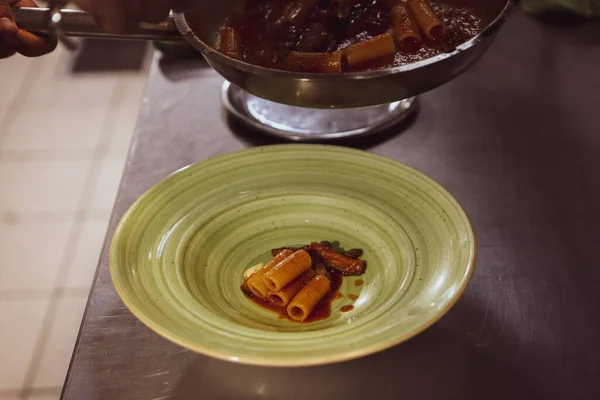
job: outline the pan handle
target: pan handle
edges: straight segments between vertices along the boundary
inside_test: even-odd
[[[142,23],[126,34],[117,34],[105,32],[90,14],[82,11],[69,9],[37,8],[24,7],[12,9],[16,24],[23,29],[35,33],[45,35],[55,35],[62,39],[66,37],[74,37],[143,40],[180,41],[185,40],[179,32],[171,15],[166,21],[159,24]]]

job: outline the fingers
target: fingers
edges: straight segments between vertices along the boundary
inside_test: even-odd
[[[16,53],[16,50],[12,49],[7,46],[0,40],[0,59],[8,58]]]
[[[10,6],[6,0],[0,0],[0,38],[7,40],[14,38],[16,41],[16,36],[18,32],[18,28],[14,22],[14,19],[11,11]]]
[[[16,46],[13,46],[16,51],[25,56],[30,57],[36,57],[44,55],[51,52],[56,48],[57,44],[56,38],[42,37],[20,29],[17,36],[18,42]]]
[[[0,59],[8,58],[9,57],[16,53],[16,50],[11,46],[3,39],[0,38]]]
[[[20,7],[36,7],[36,4],[31,0],[22,0],[18,1],[12,0],[0,0],[0,58],[6,58],[17,52],[29,57],[35,57],[43,55],[53,51],[56,47],[57,43],[56,39],[46,37],[38,36],[18,28],[14,21],[12,13],[10,9],[10,4]]]
[[[0,10],[0,37],[8,41],[15,41],[19,30],[17,26],[14,22],[11,16],[3,15]]]
[[[0,0],[0,59],[7,58],[17,52],[14,46],[18,44],[18,40],[17,36],[18,32],[18,28],[14,22],[10,7],[6,1]]]

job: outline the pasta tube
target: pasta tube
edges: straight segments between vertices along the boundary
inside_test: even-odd
[[[247,281],[247,285],[248,287],[254,295],[262,299],[266,299],[268,291],[268,287],[266,285],[264,281],[264,275],[276,266],[283,261],[289,256],[294,253],[290,250],[283,250],[278,254],[270,261],[260,270],[252,275]]]
[[[408,50],[412,51],[417,49],[421,42],[422,38],[417,24],[405,6],[401,5],[393,7],[390,14],[394,38],[400,49],[407,51]]]
[[[391,31],[385,33],[347,47],[342,50],[342,51],[346,58],[347,63],[350,67],[386,56],[394,55],[396,51],[394,40]]]
[[[343,56],[342,52],[324,53],[296,52],[291,50],[286,59],[285,68],[290,71],[297,72],[328,73],[341,73],[343,69]]]
[[[274,291],[278,291],[298,277],[311,267],[312,263],[310,255],[304,250],[298,250],[264,274],[264,282],[269,290]]]
[[[241,37],[238,31],[233,28],[229,27],[225,27],[221,29],[220,38],[220,52],[225,55],[238,60],[242,58],[242,42]]]
[[[289,304],[287,308],[287,311],[290,318],[297,321],[305,321],[319,302],[326,296],[330,289],[330,283],[328,279],[321,275],[317,275],[307,284],[300,291]]]
[[[309,269],[303,273],[303,274],[287,285],[278,291],[269,291],[268,300],[272,303],[279,306],[287,306],[291,300],[295,297],[302,288],[304,286],[317,274],[313,269]]]
[[[446,23],[437,16],[426,0],[408,0],[408,5],[410,9],[415,17],[417,23],[425,35],[426,36],[431,39],[438,39],[446,33]]]

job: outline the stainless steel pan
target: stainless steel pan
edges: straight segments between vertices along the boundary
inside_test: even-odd
[[[214,49],[217,39],[217,33],[225,18],[235,9],[241,7],[245,0],[221,0],[217,2],[199,2],[202,9],[176,10],[166,22],[158,25],[144,24],[126,35],[109,34],[101,30],[90,15],[79,11],[69,10],[24,8],[14,10],[17,24],[24,29],[39,33],[69,36],[157,40],[185,40],[202,53],[210,65],[228,81],[255,95],[275,102],[302,107],[321,108],[352,108],[389,103],[411,97],[433,89],[451,80],[464,71],[483,55],[491,44],[499,29],[514,8],[515,0],[480,0],[476,2],[488,26],[479,34],[458,47],[455,51],[405,66],[376,71],[338,74],[307,74],[275,70],[253,65],[224,56]]]

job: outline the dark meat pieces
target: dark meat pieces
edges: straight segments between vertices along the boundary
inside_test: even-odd
[[[289,250],[293,252],[295,252],[303,248],[286,247],[282,247],[280,248],[276,248],[271,250],[272,255],[275,256],[284,250]]]
[[[272,249],[272,255],[274,256],[287,249],[294,252],[301,249],[307,251],[313,261],[313,269],[319,274],[331,277],[326,268],[337,271],[346,276],[353,276],[362,275],[365,271],[367,266],[366,261],[358,259],[363,255],[363,249],[351,249],[341,253],[336,252],[333,248],[333,244],[328,241],[323,241],[319,243],[315,242],[301,248],[287,247]]]
[[[346,276],[351,276],[362,275],[366,269],[366,262],[363,260],[354,259],[338,253],[332,249],[315,242],[310,245],[311,250],[319,255],[320,258],[323,259],[327,266],[338,271]]]
[[[297,51],[304,52],[322,52],[328,48],[329,34],[325,24],[318,22],[314,22],[307,26],[307,27],[302,33],[296,47]]]
[[[346,251],[342,254],[348,257],[353,259],[357,259],[361,257],[363,254],[363,250],[361,249],[351,249]]]

